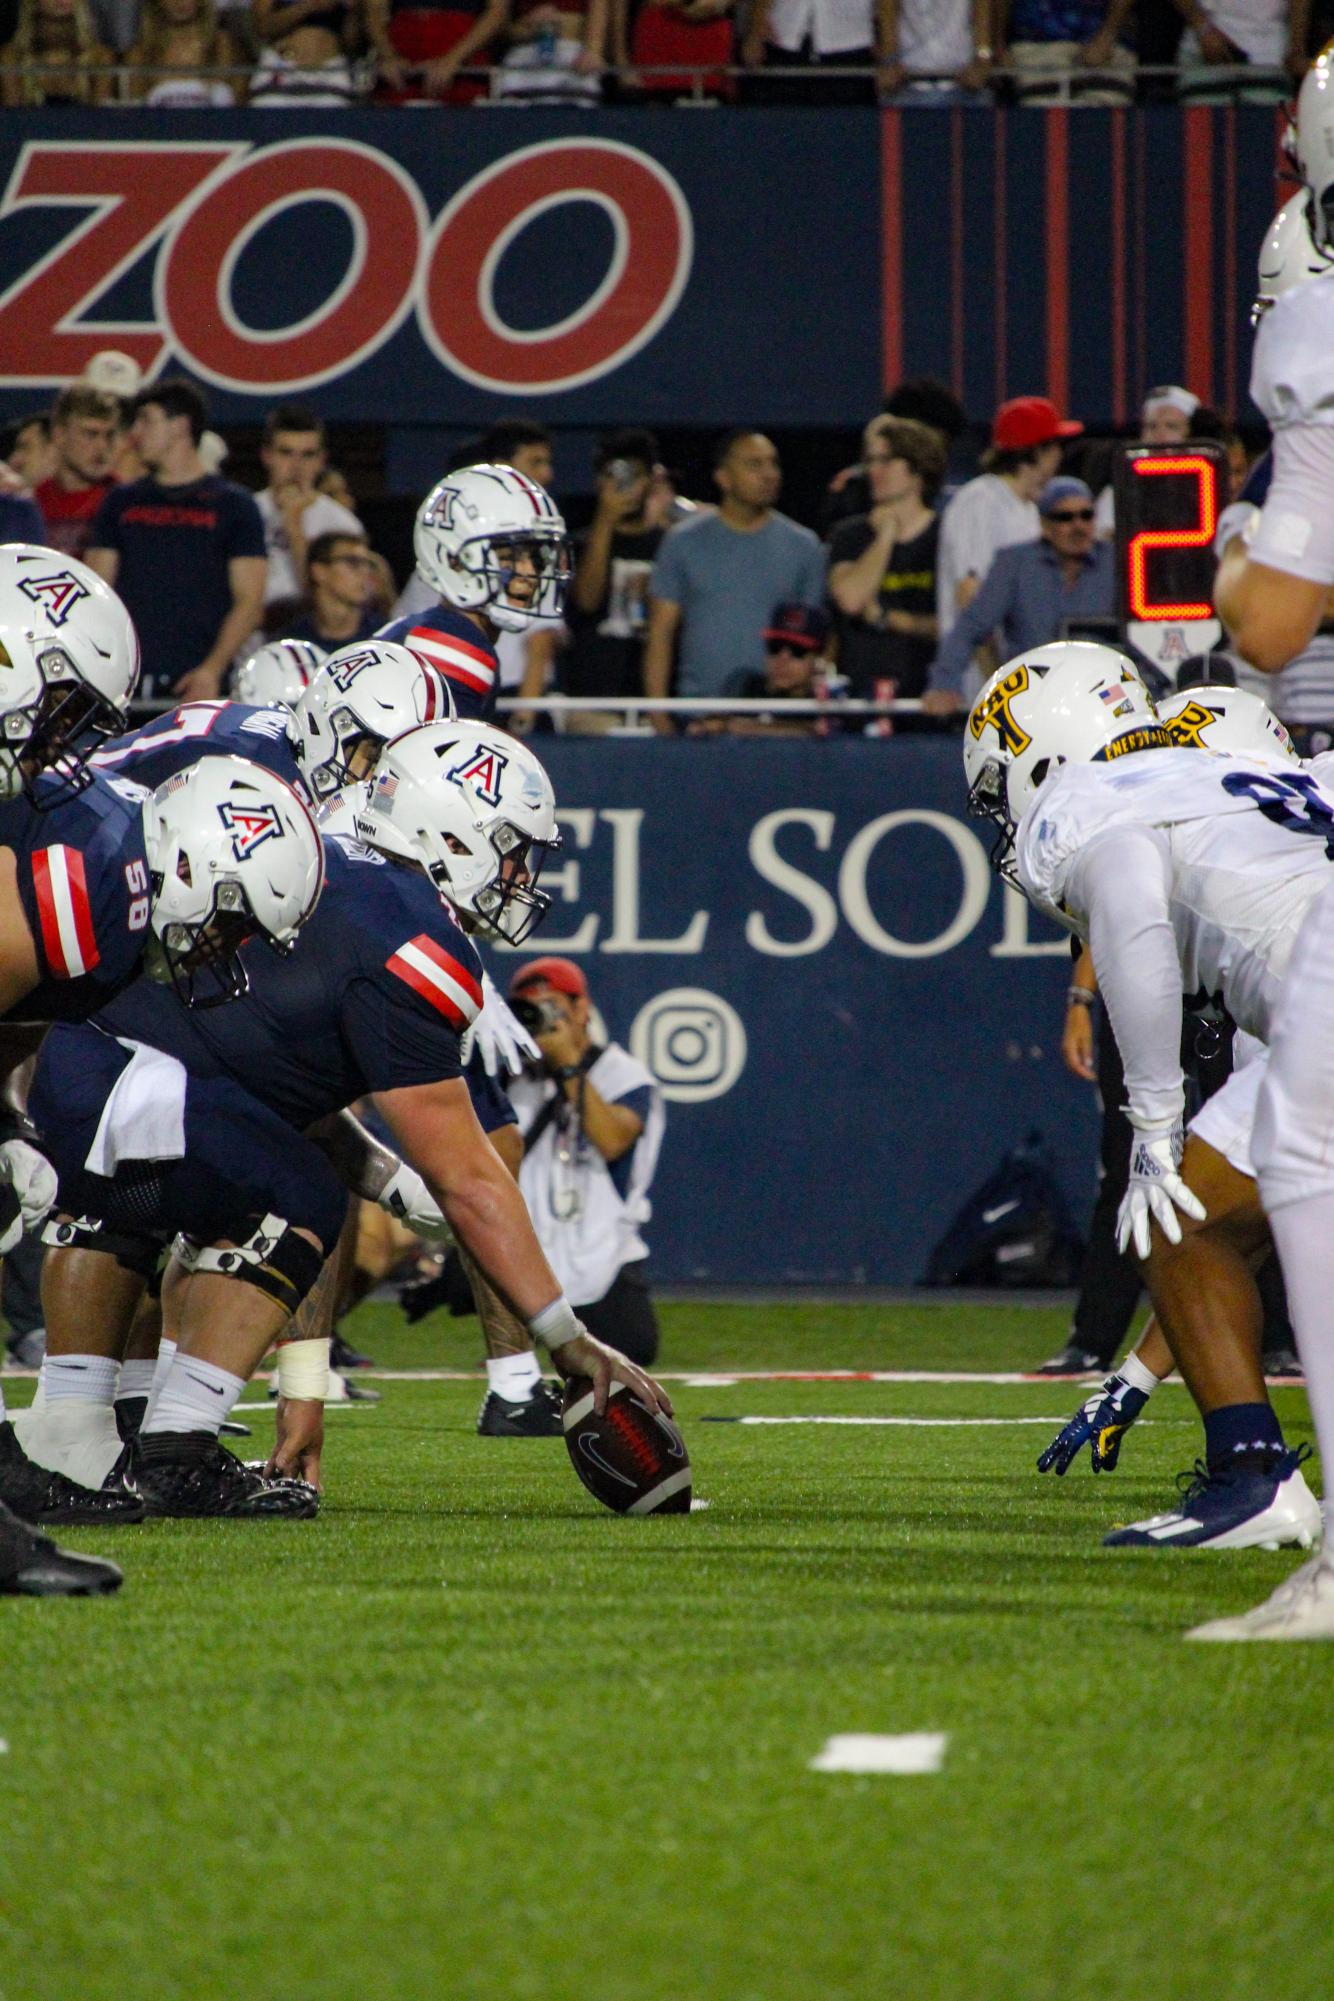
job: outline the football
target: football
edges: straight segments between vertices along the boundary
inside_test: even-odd
[[[599,1502],[616,1512],[643,1515],[663,1512],[688,1513],[692,1505],[692,1472],[682,1434],[670,1417],[653,1411],[625,1386],[613,1383],[604,1415],[598,1416],[594,1409],[593,1385],[588,1378],[572,1377],[566,1381],[563,1402],[563,1424],[566,1446],[578,1477]]]

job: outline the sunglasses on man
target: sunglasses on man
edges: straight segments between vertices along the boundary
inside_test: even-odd
[[[1047,515],[1046,519],[1052,522],[1066,524],[1076,522],[1086,522],[1094,519],[1095,510],[1091,507],[1077,509],[1053,511]]]

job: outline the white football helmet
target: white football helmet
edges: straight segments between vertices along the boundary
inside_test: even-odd
[[[257,649],[234,673],[232,690],[233,698],[242,703],[258,706],[280,705],[290,708],[319,671],[325,657],[321,650],[309,641],[288,638],[271,641]]]
[[[312,681],[292,704],[292,736],[303,774],[317,802],[344,786],[370,775],[382,745],[411,729],[453,717],[455,709],[447,678],[401,644],[372,638],[339,650],[327,658]],[[353,768],[360,752],[360,768]]]
[[[1155,706],[1176,745],[1300,762],[1288,731],[1260,697],[1236,686],[1201,684],[1160,699]]]
[[[1311,196],[1309,223],[1317,253],[1334,256],[1334,42],[1323,50],[1308,71],[1299,90],[1291,149],[1298,170]]]
[[[239,947],[256,934],[281,954],[289,951],[318,901],[324,882],[324,850],[311,813],[288,783],[268,770],[237,756],[200,759],[165,782],[144,803],[144,833],[151,888],[150,922],[155,942],[145,960],[149,976],[172,983],[188,1006],[208,1006],[240,996],[249,986]]]
[[[442,896],[471,927],[516,945],[526,938],[549,906],[550,898],[536,887],[545,858],[560,846],[552,785],[542,766],[526,746],[491,725],[453,721],[415,730],[386,747],[354,820],[357,837],[369,845],[421,864]]]
[[[440,598],[461,610],[481,612],[499,629],[522,630],[538,621],[554,621],[561,616],[571,572],[571,543],[562,517],[544,488],[508,465],[481,464],[462,469],[439,481],[418,509],[414,537],[417,569]]]
[[[80,740],[89,730],[105,734],[121,730],[139,672],[139,643],[128,611],[117,594],[84,563],[46,547],[18,543],[0,545],[0,798],[13,798],[26,789],[34,804],[45,808],[85,787],[92,780]],[[33,790],[32,782],[41,770],[54,770],[63,783]]]
[[[1013,838],[1024,812],[1046,777],[1063,763],[1105,761],[1139,750],[1173,745],[1133,661],[1115,649],[1092,641],[1056,642],[1015,657],[990,678],[970,712],[963,738],[969,812],[991,819],[1000,831],[990,859],[1005,880],[1018,888],[1013,862]]]
[[[1272,221],[1262,244],[1257,267],[1257,295],[1251,310],[1252,325],[1256,325],[1277,299],[1296,285],[1329,269],[1334,258],[1334,251],[1323,251],[1314,242],[1310,228],[1311,194],[1304,188],[1289,198]]]

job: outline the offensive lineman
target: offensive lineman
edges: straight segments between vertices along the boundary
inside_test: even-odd
[[[166,1234],[187,1231],[189,1280],[167,1316],[181,1343],[133,1451],[134,1480],[155,1513],[271,1514],[241,1492],[239,1463],[217,1445],[217,1430],[252,1370],[313,1287],[343,1219],[343,1185],[304,1131],[354,1099],[370,1094],[462,1242],[527,1327],[568,1370],[593,1375],[602,1397],[614,1377],[666,1407],[649,1379],[582,1331],[541,1254],[518,1189],[478,1126],[460,1075],[459,1040],[480,1005],[480,967],[458,920],[484,923],[517,944],[547,903],[534,882],[556,833],[550,786],[532,754],[496,731],[457,722],[415,730],[386,749],[351,838],[331,840],[328,887],[314,928],[290,966],[258,969],[250,996],[240,1007],[194,1023],[167,1012],[140,988],[87,1028],[51,1039],[41,1057],[30,1103],[61,1176],[62,1244],[47,1263],[54,1359],[85,1379],[128,1327],[146,1270]],[[170,1149],[134,1128],[133,1107],[116,1105],[126,1043],[157,1059],[161,1095],[175,1094],[183,1106],[181,1135]],[[252,1237],[227,1256],[208,1247],[218,1219],[228,1214],[227,1176],[237,1181],[229,1209],[263,1210],[263,1253]]]

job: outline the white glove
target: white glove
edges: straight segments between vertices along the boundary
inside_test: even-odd
[[[1177,1211],[1197,1221],[1205,1220],[1206,1209],[1177,1173],[1184,1142],[1183,1126],[1178,1121],[1170,1130],[1154,1132],[1135,1132],[1128,1187],[1119,1212],[1117,1228],[1118,1249],[1124,1252],[1133,1235],[1135,1251],[1141,1259],[1147,1258],[1150,1246],[1150,1223],[1155,1219],[1170,1244],[1180,1243],[1182,1234]]]
[[[55,1204],[58,1186],[56,1172],[41,1153],[24,1139],[12,1138],[0,1145],[0,1187],[10,1188],[19,1210],[0,1231],[0,1256],[12,1252],[24,1234],[41,1222]]]
[[[378,1203],[414,1234],[437,1242],[448,1243],[453,1241],[453,1234],[443,1213],[430,1194],[421,1176],[404,1162],[387,1183],[377,1199]]]
[[[472,1046],[480,1050],[486,1072],[492,1076],[520,1076],[528,1065],[542,1063],[541,1053],[531,1035],[522,1027],[488,975],[483,972],[483,1007],[469,1033],[473,1038]]]

